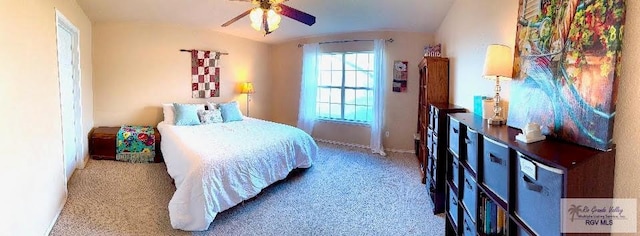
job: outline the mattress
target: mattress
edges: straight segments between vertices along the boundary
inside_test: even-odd
[[[295,127],[252,118],[245,117],[243,121],[192,126],[177,126],[162,122],[157,125],[162,137],[161,146],[168,172],[175,182],[176,190],[168,205],[171,224],[173,228],[189,231],[199,231],[207,229],[218,213],[256,195],[267,186],[286,177],[293,169],[310,167],[318,152],[318,148],[314,140],[306,133]]]

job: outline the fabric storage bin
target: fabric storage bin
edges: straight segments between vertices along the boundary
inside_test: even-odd
[[[466,213],[465,211],[463,218],[462,227],[462,231],[464,236],[476,236],[476,226],[474,222],[474,220],[475,218],[470,216],[467,211]]]
[[[478,136],[479,138],[478,132],[470,128],[467,128],[467,131],[465,135],[466,153],[466,161],[468,165],[472,170],[474,173],[478,173],[478,151],[479,141]]]
[[[433,131],[434,130],[428,129],[427,130],[427,138],[426,143],[428,151],[427,150],[428,155],[432,155],[433,153],[433,147],[432,147],[434,142]]]
[[[455,120],[456,119],[449,118],[449,144],[448,146],[450,151],[454,153],[454,155],[458,156],[459,158],[459,142],[460,130],[460,126],[459,121]]]
[[[431,106],[431,121],[430,126],[432,126],[433,130],[438,131],[439,129],[440,124],[439,123],[439,112],[436,106]]]
[[[517,152],[517,181],[515,193],[516,197],[514,207],[515,214],[528,226],[539,235],[559,235],[561,231],[561,223],[560,214],[562,193],[563,185],[564,171],[559,169],[553,168],[535,161],[521,153]]]
[[[453,156],[452,155],[451,161],[451,165],[448,171],[448,175],[449,174],[454,186],[458,188],[459,186],[459,170],[460,166],[459,165],[459,161],[457,157]]]
[[[462,183],[462,191],[463,193],[462,198],[462,202],[465,207],[470,215],[473,222],[475,222],[475,220],[477,209],[477,186],[475,180],[467,170],[463,168],[464,170],[464,180]]]
[[[520,227],[518,227],[517,236],[531,236],[531,235],[527,233],[527,231]]]
[[[511,232],[515,232],[515,235],[518,236],[534,236],[532,235],[531,235],[523,228],[519,226],[514,223],[512,224],[514,225],[516,229],[513,231]]]
[[[434,106],[430,106],[429,115],[429,123],[428,127],[431,129],[438,130],[436,128],[435,122],[437,122],[437,117],[435,113],[436,108]]]
[[[425,175],[428,176],[432,176],[433,174],[432,170],[433,171],[434,170],[433,167],[434,162],[433,158],[434,157],[429,154],[428,153],[426,163],[427,161],[427,166]]]
[[[456,228],[458,224],[458,204],[457,193],[453,191],[453,189],[452,188],[448,188],[448,211],[449,215],[453,221],[453,222]]]
[[[437,177],[437,170],[438,166],[437,162],[438,162],[436,157],[435,156],[431,156],[431,172],[429,174],[432,178],[434,182],[436,181]]]
[[[426,181],[426,182],[425,186],[428,192],[429,196],[429,197],[434,198],[435,192],[435,186],[432,185],[433,183],[429,181]]]
[[[431,148],[432,150],[431,155],[432,153],[434,157],[438,157],[438,156],[440,153],[438,146],[438,133],[434,131],[431,135],[432,135],[433,139],[433,141],[431,143]]]
[[[486,137],[484,137],[483,146],[483,159],[482,163],[483,171],[483,184],[499,197],[505,202],[508,198],[508,172],[509,148],[503,144]]]

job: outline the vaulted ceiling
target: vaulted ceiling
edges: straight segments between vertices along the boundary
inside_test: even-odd
[[[253,7],[251,3],[247,2],[224,0],[77,0],[79,4],[94,23],[107,22],[136,22],[170,24],[182,25],[192,27],[205,28],[266,43],[276,43],[304,37],[352,32],[375,31],[401,31],[434,33],[446,15],[454,0],[292,0],[285,2],[289,6],[316,16],[317,20],[316,25],[308,26],[283,16],[280,28],[266,36],[250,27],[250,19],[246,17],[227,27],[220,27],[224,22]]]

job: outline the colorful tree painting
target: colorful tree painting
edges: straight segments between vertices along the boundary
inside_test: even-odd
[[[605,151],[611,147],[618,79],[620,72],[620,61],[625,15],[625,7],[624,0],[520,0],[514,64],[514,74],[516,78],[512,85],[508,125],[520,128],[530,121],[543,125],[543,133],[562,139]]]

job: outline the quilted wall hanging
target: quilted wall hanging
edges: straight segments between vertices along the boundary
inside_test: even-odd
[[[191,82],[192,98],[201,98],[220,97],[220,68],[218,67],[218,63],[221,53],[201,50],[190,50],[192,63],[192,77]]]
[[[520,0],[514,60],[514,80],[511,88],[509,113],[507,125],[521,129],[527,122],[535,122],[543,126],[543,133],[571,142],[601,150],[611,149],[617,94],[617,88],[620,71],[620,62],[625,16],[625,5],[623,0]]]

